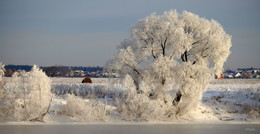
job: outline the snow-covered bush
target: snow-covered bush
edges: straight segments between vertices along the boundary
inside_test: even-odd
[[[133,80],[134,86],[131,86],[140,94],[154,100],[162,100],[166,102],[172,101],[172,107],[176,107],[175,114],[181,116],[196,108],[196,105],[202,97],[202,93],[206,90],[209,82],[215,75],[219,75],[223,68],[223,65],[230,53],[231,41],[231,36],[227,34],[219,23],[214,20],[208,20],[190,12],[184,11],[182,13],[178,13],[174,10],[170,10],[161,15],[153,14],[138,22],[131,30],[130,38],[124,41],[119,48],[119,52],[112,60],[108,61],[107,66],[109,72],[119,74],[122,79],[128,74]],[[171,100],[168,100],[167,93],[172,90],[175,90],[176,95],[172,95]]]
[[[4,66],[0,61],[0,99],[2,94],[3,96],[3,90],[4,82],[3,78],[5,70]]]
[[[1,79],[4,75],[5,69],[4,67],[5,67],[3,63],[1,61],[0,64],[0,73]]]
[[[68,94],[67,97],[67,103],[61,106],[61,108],[56,112],[60,115],[68,116],[69,117],[76,120],[89,121],[103,121],[107,119],[108,119],[107,113],[108,115],[109,110],[107,110],[106,105],[99,101],[94,99],[86,100],[85,100],[82,98],[72,95]]]
[[[135,121],[146,121],[161,120],[165,120],[173,115],[172,111],[174,111],[173,108],[175,107],[171,107],[171,101],[170,103],[166,103],[162,100],[155,100],[148,97],[147,95],[138,93],[136,91],[133,79],[128,75],[126,75],[126,76],[122,81],[123,87],[125,91],[122,95],[117,97],[116,100],[116,105],[117,109],[116,110],[119,114],[124,120]]]
[[[4,83],[3,78],[5,70],[4,66],[0,61],[0,99],[2,95],[3,97],[3,89]]]
[[[48,111],[49,109],[52,98],[50,82],[50,80],[45,73],[36,66],[33,66],[32,70],[29,72],[15,72],[12,77],[10,81],[5,85],[5,89],[7,93],[8,97],[8,101],[10,102],[12,108],[9,110],[13,112],[13,116],[15,120],[24,121],[43,121],[43,118]]]
[[[8,107],[5,102],[5,96],[6,98],[5,92],[3,86],[4,88],[4,83],[5,83],[3,79],[4,74],[5,70],[4,66],[0,61],[0,121],[4,121],[6,118],[8,114]]]
[[[76,96],[79,96],[85,98],[93,97],[94,96],[100,98],[109,97],[113,97],[117,94],[121,94],[119,93],[122,92],[119,88],[114,87],[114,85],[100,84],[75,84],[67,83],[64,83],[60,84],[52,84],[52,90],[51,88],[52,93],[56,94],[57,95],[72,94]]]

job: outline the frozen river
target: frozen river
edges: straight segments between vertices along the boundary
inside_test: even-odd
[[[0,133],[3,134],[61,134],[232,134],[230,133],[237,134],[260,134],[260,124],[71,124],[41,125],[43,124],[37,125],[12,125],[2,124],[0,127]]]

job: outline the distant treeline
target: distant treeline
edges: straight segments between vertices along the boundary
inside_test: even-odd
[[[40,68],[44,70],[47,68],[60,68],[62,70],[66,68],[66,69],[71,70],[82,70],[88,72],[94,72],[103,71],[103,67],[95,66],[97,67],[93,67],[87,66],[89,67],[79,66],[45,66],[47,67],[41,66]],[[32,65],[5,65],[5,70],[10,70],[15,71],[20,70],[24,70],[28,72],[29,71],[32,69]]]
[[[29,71],[31,71],[32,67],[32,65],[5,65],[5,69],[6,71],[9,70],[16,71],[20,70],[24,70],[28,72]]]
[[[103,67],[95,66],[97,67],[91,67],[77,66],[70,66],[68,67],[72,69],[70,70],[82,70],[88,72],[94,72],[103,71]]]

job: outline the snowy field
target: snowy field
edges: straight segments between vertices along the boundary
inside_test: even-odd
[[[185,122],[212,123],[241,122],[260,123],[260,79],[219,79],[211,82],[206,92],[204,92],[203,97],[199,106],[196,111],[192,112],[192,116],[181,119],[176,122]],[[109,117],[105,117],[97,121],[100,122],[125,122],[118,117],[117,116],[112,105],[114,102],[114,96],[121,93],[120,86],[114,87],[116,86],[111,87],[111,80],[104,78],[92,78],[93,84],[81,84],[82,78],[52,78],[52,90],[56,95],[53,101],[50,112],[44,119],[48,122],[73,122],[78,121],[83,122],[88,120],[81,120],[75,117],[65,117],[61,115],[57,114],[57,109],[63,105],[67,103],[67,93],[76,95],[85,98],[86,102],[91,101],[91,98],[98,98],[102,103],[109,104],[104,108],[110,110]],[[95,94],[95,97],[86,97],[91,94]]]
[[[44,122],[49,124],[64,123],[124,123],[134,122],[128,120],[122,119],[118,114],[115,107],[116,101],[116,96],[120,96],[123,91],[121,86],[115,83],[116,79],[98,78],[92,78],[93,84],[82,84],[81,82],[83,78],[51,78],[52,83],[51,86],[52,92],[55,93],[52,100],[51,106],[48,113],[44,118]],[[136,122],[155,123],[253,123],[260,124],[260,79],[219,79],[211,82],[206,92],[204,92],[201,102],[196,110],[191,112],[191,115],[175,120],[164,120],[159,118],[155,120],[141,120]],[[85,108],[81,106],[87,104]],[[78,97],[72,97],[72,94]],[[19,123],[17,122],[8,122],[11,123]],[[8,81],[9,78],[4,78]]]
[[[0,123],[0,133],[43,133],[55,133],[59,134],[70,133],[85,133],[102,134],[141,133],[145,134],[170,133],[196,134],[205,133],[220,133],[224,134],[233,133],[245,133],[258,134],[260,130],[260,79],[233,79],[215,80],[211,82],[206,92],[204,92],[203,97],[197,109],[190,114],[192,115],[172,120],[160,120],[159,118],[156,120],[127,121],[119,116],[116,110],[115,103],[116,103],[115,96],[119,96],[122,91],[123,93],[122,87],[114,82],[115,80],[92,78],[93,84],[81,84],[82,78],[52,78],[52,92],[56,94],[53,97],[49,111],[44,118],[44,122],[28,122],[12,121]],[[77,95],[73,98],[70,94]],[[9,78],[4,78],[8,81]]]

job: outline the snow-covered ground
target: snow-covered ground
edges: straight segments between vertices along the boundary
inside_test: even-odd
[[[201,102],[196,111],[191,112],[191,115],[177,121],[183,122],[218,123],[235,122],[242,123],[240,122],[260,123],[260,79],[219,79],[211,82],[206,92],[204,92]],[[97,96],[93,98],[99,98],[100,102],[108,104],[105,109],[109,109],[110,111],[109,116],[102,120],[98,120],[98,122],[125,122],[117,117],[113,105],[108,105],[114,102],[113,96],[120,93],[120,86],[116,87],[111,87],[108,79],[102,78],[103,79],[96,78],[92,79],[93,84],[81,84],[82,78],[52,78],[52,90],[60,96],[55,96],[49,113],[45,118],[45,122],[73,122],[77,121],[84,122],[84,120],[81,120],[75,117],[66,117],[57,113],[57,109],[66,104],[67,102],[67,96],[63,94],[69,93],[79,95],[83,96],[82,95],[86,98],[85,101],[90,101],[91,97],[85,97],[94,92]]]
[[[201,111],[206,114],[204,115],[210,114],[217,119],[221,121],[240,121],[259,122],[260,120],[260,80],[258,79],[224,79],[220,80],[216,80],[212,82],[209,86],[207,91],[203,94],[202,105],[208,110]]]
[[[104,78],[92,78],[93,84],[82,84],[81,82],[83,78],[51,78],[52,82],[52,91],[56,94],[53,98],[50,110],[44,119],[45,122],[50,123],[72,123],[85,122],[109,122],[107,123],[127,122],[118,116],[115,105],[115,96],[120,94],[122,91],[122,87],[118,84],[111,84],[112,80]],[[155,121],[163,123],[168,122],[188,123],[192,122],[197,123],[225,123],[229,122],[236,123],[260,123],[260,79],[218,79],[211,82],[206,92],[204,92],[201,102],[196,110],[191,112],[190,116],[183,117],[176,120],[171,120],[163,121],[165,120]],[[75,94],[76,96],[80,96],[84,99],[75,99],[67,94]],[[85,107],[81,107],[81,105],[87,102],[92,102]],[[70,103],[76,103],[77,108],[70,108],[70,106],[76,106]],[[66,108],[74,109],[68,113]],[[95,109],[90,108],[95,105]],[[95,119],[91,117],[96,116]],[[153,120],[148,122],[154,122]]]

